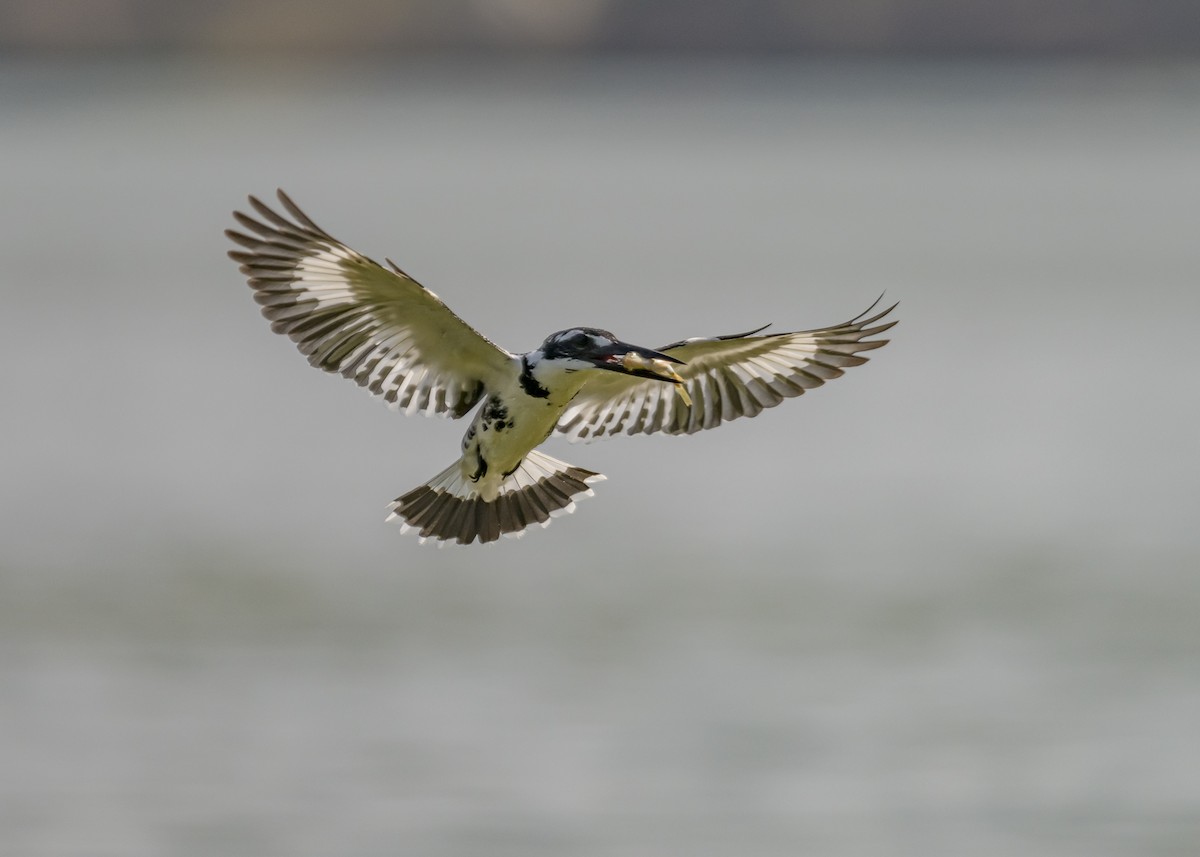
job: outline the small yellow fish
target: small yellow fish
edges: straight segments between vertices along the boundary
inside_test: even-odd
[[[676,371],[673,364],[665,360],[659,359],[648,359],[634,352],[627,352],[622,361],[623,367],[628,370],[641,370],[649,372],[663,379],[674,382],[676,392],[687,406],[691,407],[692,401],[687,391],[685,381]]]

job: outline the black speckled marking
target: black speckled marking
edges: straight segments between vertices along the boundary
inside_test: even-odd
[[[481,416],[481,426],[483,431],[491,431],[500,432],[513,426],[513,422],[510,418],[507,408],[498,397],[490,397],[485,404]]]
[[[527,395],[536,398],[548,398],[550,394],[548,389],[539,384],[535,377],[533,376],[527,354],[522,357],[522,371],[519,377],[519,383]]]

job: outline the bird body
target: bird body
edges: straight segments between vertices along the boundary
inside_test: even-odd
[[[226,231],[243,249],[232,251],[274,330],[290,336],[314,366],[349,377],[400,410],[460,418],[479,406],[462,439],[460,458],[432,479],[393,501],[390,514],[425,539],[490,542],[502,535],[520,536],[527,528],[573,510],[575,497],[592,495],[591,484],[606,477],[559,461],[537,449],[554,432],[579,441],[619,433],[692,433],[743,416],[752,416],[867,361],[859,352],[880,347],[888,340],[868,339],[896,323],[880,321],[892,308],[825,329],[760,336],[761,329],[741,334],[684,340],[655,350],[625,343],[608,331],[583,326],[553,333],[535,350],[517,355],[499,347],[461,320],[443,302],[389,261],[389,271],[326,234],[280,190],[277,196],[291,220],[251,196],[258,219],[236,211],[234,216],[249,232]]]
[[[540,445],[553,431],[563,411],[585,381],[585,376],[546,371],[537,372],[539,386],[548,392],[548,396],[530,396],[521,385],[519,369],[506,384],[486,397],[462,439],[462,466],[465,474],[476,483],[478,493],[487,501],[494,500],[504,479],[518,467],[529,451]]]

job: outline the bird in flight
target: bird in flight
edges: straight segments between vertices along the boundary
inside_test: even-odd
[[[463,438],[460,458],[436,476],[390,503],[390,516],[425,539],[465,544],[521,535],[528,528],[574,510],[576,496],[592,496],[591,484],[606,477],[552,458],[537,448],[554,432],[574,441],[618,434],[690,434],[741,417],[751,417],[868,361],[859,353],[884,346],[888,340],[875,338],[897,322],[883,320],[896,305],[871,315],[878,302],[851,321],[821,329],[761,335],[763,328],[739,334],[685,340],[654,349],[628,344],[602,328],[576,327],[553,333],[536,349],[519,355],[501,348],[459,318],[439,298],[387,259],[387,269],[332,237],[308,218],[282,190],[276,192],[286,217],[251,195],[249,202],[256,216],[233,212],[244,231],[227,230],[225,235],[242,248],[230,251],[275,332],[289,336],[312,365],[353,380],[397,409],[460,418],[479,406]]]

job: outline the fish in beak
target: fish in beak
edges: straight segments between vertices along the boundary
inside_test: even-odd
[[[674,383],[676,391],[689,408],[692,403],[686,388],[686,383],[675,368],[676,365],[684,365],[684,362],[667,354],[617,341],[612,347],[611,352],[607,354],[597,363],[599,367],[635,376]]]

